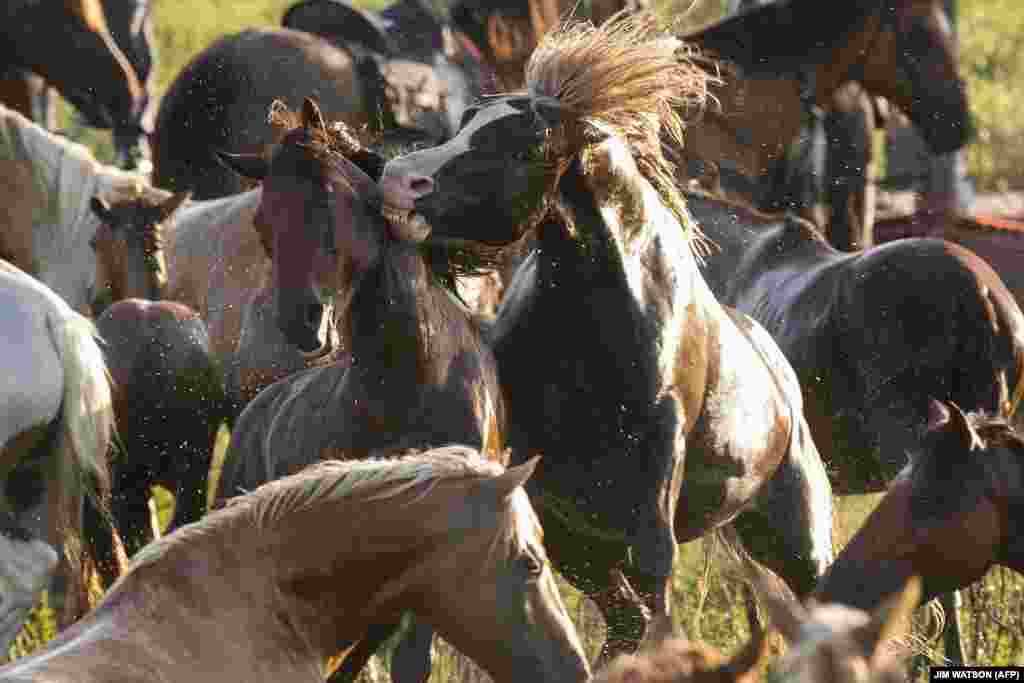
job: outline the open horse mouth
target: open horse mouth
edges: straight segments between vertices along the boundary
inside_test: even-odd
[[[386,220],[393,236],[399,240],[420,242],[425,240],[430,235],[431,227],[426,218],[414,210],[396,207],[385,204],[381,206],[381,213]]]
[[[338,345],[337,331],[334,321],[333,308],[333,304],[328,304],[324,308],[321,318],[320,325],[317,334],[317,338],[320,342],[320,346],[312,351],[303,351],[300,347],[299,352],[304,361],[308,363],[322,359],[332,354]]]

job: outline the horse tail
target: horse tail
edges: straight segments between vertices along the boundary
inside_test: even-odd
[[[49,332],[61,360],[64,377],[64,393],[62,402],[56,464],[57,501],[55,510],[63,542],[64,560],[69,567],[66,615],[75,618],[82,605],[79,600],[87,596],[85,579],[89,555],[82,543],[82,514],[83,494],[85,504],[95,507],[106,520],[110,520],[111,477],[108,462],[108,449],[114,433],[114,419],[110,378],[95,328],[91,321],[71,311],[63,320],[48,319]]]
[[[965,345],[972,348],[975,354],[980,354],[979,363],[983,361],[995,365],[994,371],[1003,373],[1005,384],[999,388],[995,413],[1005,412],[1008,417],[1015,413],[1024,391],[1024,318],[1013,296],[1002,287],[983,287],[981,293],[991,332],[987,345],[975,340],[965,339]],[[960,365],[965,373],[970,373],[974,364]],[[970,385],[973,378],[966,377],[961,380]],[[985,392],[986,387],[976,387],[977,392]]]

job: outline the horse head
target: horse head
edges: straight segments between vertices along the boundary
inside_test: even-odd
[[[86,113],[89,118],[115,130],[130,129],[137,130],[145,104],[144,91],[136,72],[112,36],[100,0],[64,0],[64,2],[43,2],[13,3],[8,12],[12,15],[7,22],[10,44],[20,64],[40,74],[77,108]],[[60,49],[55,48],[54,37],[60,36]]]
[[[1024,571],[1024,544],[1019,540],[1024,529],[1024,439],[1006,418],[961,411],[955,404],[930,401],[928,427],[918,453],[912,455],[912,461],[892,484],[879,504],[822,578],[817,592],[821,599],[870,608],[914,573],[922,578],[922,601],[942,593],[963,588],[980,579],[991,566],[1001,564],[1017,571]]]
[[[160,300],[167,281],[167,268],[162,246],[162,224],[189,199],[190,193],[177,193],[162,201],[140,198],[118,201],[110,204],[101,197],[92,197],[89,207],[101,223],[89,243],[95,253],[97,269],[93,307],[96,313],[101,313],[105,298],[112,302],[128,298]],[[104,291],[108,296],[97,295]]]
[[[367,172],[376,173],[381,166],[379,157],[365,149],[340,123],[328,127],[316,103],[307,98],[298,117],[278,103],[272,105],[272,120],[287,131],[269,160],[257,155],[235,155],[218,152],[220,159],[243,176],[263,181],[261,202],[254,221],[271,258],[277,324],[287,339],[305,353],[320,356],[324,351],[327,320],[325,312],[337,294],[350,292],[356,278],[377,259],[389,232],[379,212],[380,201],[377,187]]]
[[[578,24],[535,52],[527,72],[527,93],[490,96],[466,112],[459,134],[443,145],[406,154],[389,162],[379,183],[390,222],[441,240],[472,239],[489,245],[510,244],[538,225],[557,201],[560,181],[586,150],[616,135],[631,148],[647,174],[663,181],[657,189],[672,193],[658,142],[660,133],[681,137],[681,122],[677,111],[702,95],[703,73],[675,55],[676,42],[655,40],[647,25],[627,18],[598,30]],[[617,47],[607,49],[608,39]]]

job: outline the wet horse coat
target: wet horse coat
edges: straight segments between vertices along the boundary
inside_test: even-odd
[[[701,89],[701,75],[675,57],[675,43],[627,20],[596,29],[576,26],[549,35],[534,55],[527,73],[528,93],[494,96],[472,110],[458,136],[446,144],[391,160],[380,182],[390,220],[405,231],[427,233],[430,239],[468,239],[506,245],[536,227],[537,246],[517,272],[489,334],[507,396],[513,462],[545,454],[531,491],[562,573],[600,605],[610,629],[603,655],[636,647],[651,617],[656,631],[667,628],[668,586],[678,542],[694,539],[732,522],[753,555],[784,575],[800,593],[807,593],[831,556],[831,497],[824,471],[805,425],[791,370],[766,334],[744,316],[724,311],[702,281],[691,242],[695,230],[678,196],[669,164],[660,154],[659,133],[678,133],[677,109]],[[629,585],[645,602],[648,614],[630,597]]]

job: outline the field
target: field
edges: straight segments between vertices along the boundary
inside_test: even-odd
[[[968,83],[978,135],[968,149],[969,171],[979,190],[990,192],[1024,189],[1024,110],[1018,104],[1024,100],[1024,16],[1018,9],[1019,0],[959,0],[963,71]],[[291,0],[195,0],[185,3],[168,0],[154,0],[158,69],[154,83],[159,95],[192,55],[221,35],[246,27],[277,24]],[[712,550],[709,563],[701,541],[684,547],[674,584],[674,612],[678,631],[732,651],[747,638],[748,630],[740,586],[724,569],[725,564]],[[965,637],[968,656],[975,663],[1024,665],[1024,579],[999,569],[964,594]],[[592,655],[602,637],[603,625],[592,606],[567,587],[565,593],[570,610]],[[435,657],[434,683],[477,679],[480,675],[442,643]],[[871,497],[855,497],[840,501],[840,525],[847,534],[855,530],[875,501]],[[101,158],[111,158],[108,137],[76,125],[65,108],[61,116],[66,130],[94,148]],[[53,631],[46,607],[16,648],[19,655],[33,649]],[[695,25],[718,15],[718,0],[698,0],[701,4],[682,17],[681,23]],[[939,661],[936,642],[927,638],[931,630],[922,610],[917,632],[923,637],[919,648],[925,656]],[[680,15],[667,6],[662,8],[665,16]]]

